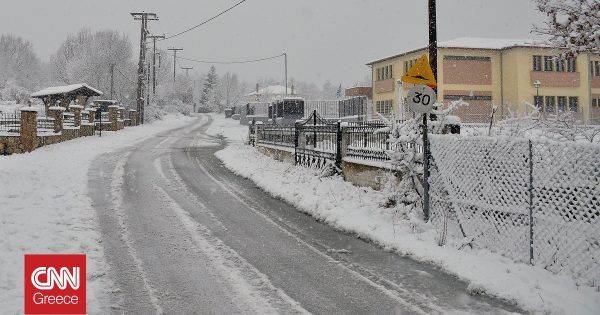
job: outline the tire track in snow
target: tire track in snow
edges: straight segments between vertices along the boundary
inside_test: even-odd
[[[323,257],[328,261],[335,264],[359,280],[364,282],[383,293],[390,298],[396,301],[401,305],[419,314],[430,314],[431,311],[443,313],[443,310],[433,305],[429,304],[426,306],[432,310],[427,311],[420,307],[411,303],[400,296],[398,291],[389,288],[385,285],[378,282],[383,282],[381,278],[375,276],[367,277],[355,270],[344,264],[339,264],[339,261],[321,251],[283,227],[268,216],[250,205],[236,194],[234,190],[208,172],[199,159],[192,156],[187,152],[188,158],[195,160],[197,165],[202,173],[204,173],[207,177],[213,181],[235,199],[257,215],[261,217],[267,222],[273,225],[284,233],[310,249],[310,250]],[[396,284],[391,286],[400,289]],[[403,289],[401,291],[407,291]]]
[[[199,251],[208,256],[213,266],[231,286],[235,294],[248,303],[244,304],[253,308],[256,313],[263,314],[277,314],[282,313],[311,314],[296,301],[290,297],[282,290],[274,286],[266,275],[262,273],[230,247],[223,243],[220,239],[213,235],[210,229],[192,218],[190,214],[177,203],[166,190],[159,186],[154,187],[167,207],[173,211],[192,238]],[[155,159],[153,164],[166,183],[173,182],[177,183],[177,192],[184,192],[186,200],[194,200],[194,204],[200,207],[203,213],[209,214],[210,218],[216,221],[218,226],[225,228],[222,223],[218,220],[198,198],[189,191],[175,170],[170,155],[164,161],[167,167],[170,176],[168,179],[160,159]]]
[[[124,169],[126,163],[129,158],[130,152],[118,160],[112,173],[111,181],[112,207],[115,212],[115,217],[121,230],[121,237],[126,247],[128,252],[132,259],[140,277],[142,280],[145,291],[148,294],[149,300],[157,314],[163,314],[163,310],[159,303],[155,289],[150,284],[146,273],[144,270],[142,261],[137,254],[132,242],[127,225],[125,221],[126,214],[123,210],[123,195],[122,197],[125,172]]]

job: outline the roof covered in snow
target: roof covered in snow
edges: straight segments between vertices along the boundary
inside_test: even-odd
[[[63,86],[55,86],[46,88],[31,94],[31,97],[35,97],[39,98],[51,95],[72,94],[76,94],[88,96],[98,96],[103,94],[102,92],[84,83],[75,84]]]
[[[264,94],[273,95],[285,95],[286,93],[286,87],[281,85],[276,85],[272,86],[268,86],[264,88],[258,90],[258,92],[256,91],[250,92],[252,93],[247,94],[247,96],[260,95],[266,95]],[[289,87],[288,89],[288,93],[290,91]]]
[[[476,49],[493,50],[502,50],[517,47],[550,47],[541,40],[525,39],[510,39],[488,38],[467,37],[463,37],[450,40],[438,42],[438,48]],[[428,46],[423,46],[419,48],[409,50],[399,54],[371,61],[366,65],[371,65],[375,63],[403,56],[412,53],[427,49]]]

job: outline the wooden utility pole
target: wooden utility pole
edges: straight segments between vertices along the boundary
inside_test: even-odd
[[[116,64],[112,63],[110,65],[110,97],[111,101],[113,99],[114,81],[114,69],[115,65]]]
[[[154,20],[158,20],[158,16],[154,13],[140,12],[133,12],[131,14],[135,20],[141,20],[140,51],[138,67],[138,77],[137,100],[137,120],[140,124],[144,124],[144,79],[146,52],[146,41],[148,33],[148,21]]]
[[[170,50],[173,51],[174,55],[173,72],[173,86],[175,85],[176,73],[176,65],[177,51],[181,51],[184,49],[182,48],[169,48],[166,50]]]
[[[423,163],[424,169],[423,180],[423,208],[425,221],[429,221],[430,217],[430,208],[429,185],[430,154],[428,136],[428,114],[423,114]],[[429,30],[429,60],[434,76],[437,81],[437,46],[436,13],[436,0],[428,0]],[[437,92],[437,87],[433,90]]]
[[[166,35],[162,34],[164,35],[150,35],[146,37],[153,39],[153,47],[152,64],[153,68],[152,73],[152,77],[153,95],[155,95],[156,85],[156,40],[159,39],[164,39]]]
[[[189,70],[193,69],[193,67],[181,67],[182,70],[186,70],[186,77],[189,77]]]
[[[286,95],[288,95],[288,86],[287,82],[288,76],[287,71],[287,53],[283,53],[284,57],[285,67],[284,65],[285,71],[285,81]]]

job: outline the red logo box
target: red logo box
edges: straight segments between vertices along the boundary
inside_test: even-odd
[[[24,269],[25,273],[24,280],[24,290],[25,314],[86,314],[86,254],[26,254],[25,257]]]

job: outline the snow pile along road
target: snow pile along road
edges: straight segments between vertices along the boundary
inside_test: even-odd
[[[430,226],[393,209],[382,207],[387,197],[381,192],[354,186],[340,177],[319,177],[320,171],[277,161],[257,152],[255,148],[240,143],[239,139],[248,128],[235,121],[214,116],[214,127],[209,130],[214,134],[231,135],[233,140],[227,148],[215,154],[226,166],[238,174],[252,180],[261,188],[295,206],[299,209],[338,229],[350,232],[371,240],[386,248],[421,261],[430,262],[468,282],[472,294],[488,294],[517,304],[525,310],[553,314],[596,314],[600,308],[600,293],[589,287],[578,287],[571,278],[555,275],[544,269],[521,264],[486,250],[474,250],[466,246],[459,250],[452,246],[437,246],[434,231]]]
[[[88,196],[88,169],[93,159],[101,154],[118,150],[148,138],[160,132],[183,126],[189,123],[194,118],[169,116],[165,120],[116,132],[103,132],[101,137],[86,137],[40,148],[30,153],[7,156],[0,156],[0,244],[0,302],[2,313],[23,313],[23,272],[24,253],[87,253],[87,301],[89,313],[110,313],[110,303],[107,292],[112,286],[106,274],[108,267],[104,259],[100,235],[95,211]]]

